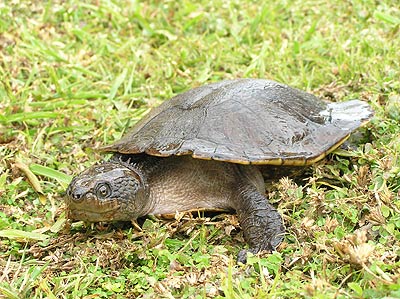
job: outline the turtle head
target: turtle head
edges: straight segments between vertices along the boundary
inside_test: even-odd
[[[129,165],[129,163],[120,161],[109,161],[94,165],[75,177],[71,182],[67,189],[67,193],[66,202],[69,215],[71,219],[93,222],[118,220],[125,221],[134,220],[139,217],[146,214],[149,199],[145,181],[140,171]]]

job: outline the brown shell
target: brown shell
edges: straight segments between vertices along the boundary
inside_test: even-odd
[[[327,103],[313,95],[273,81],[258,79],[240,79],[224,81],[195,88],[175,97],[152,110],[149,114],[136,124],[134,128],[120,140],[111,145],[103,147],[103,151],[131,154],[145,153],[156,156],[189,155],[195,158],[217,160],[243,164],[302,165],[310,164],[322,158],[337,147],[348,137],[350,133],[369,120],[373,114],[371,108],[364,102],[357,100],[335,103]]]

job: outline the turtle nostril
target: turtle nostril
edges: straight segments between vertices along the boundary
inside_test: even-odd
[[[79,188],[75,188],[75,189],[71,191],[71,196],[73,200],[77,202],[82,201],[85,193],[83,189]]]

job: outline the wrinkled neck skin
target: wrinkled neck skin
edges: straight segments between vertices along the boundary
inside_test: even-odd
[[[165,204],[162,202],[160,202],[159,197],[158,190],[153,190],[154,179],[157,181],[160,173],[160,168],[162,169],[166,161],[166,158],[161,158],[152,156],[145,154],[135,154],[131,155],[121,154],[115,153],[111,159],[109,160],[110,162],[121,163],[136,173],[141,179],[143,183],[145,192],[136,201],[142,202],[142,210],[138,210],[138,216],[134,219],[151,214],[155,211],[160,204]]]
[[[145,185],[147,185],[147,179],[155,172],[158,167],[160,163],[160,159],[146,154],[123,155],[121,154],[115,153],[109,161],[110,162],[120,163],[130,169],[137,173],[142,179],[142,180],[146,182]]]
[[[124,161],[121,157],[115,156],[113,158],[100,164],[94,165],[77,176],[72,180],[67,190],[67,196],[66,200],[69,217],[73,219],[92,222],[107,221],[128,221],[136,219],[147,214],[154,209],[153,204],[149,199],[149,188],[143,166],[139,163],[128,161]]]

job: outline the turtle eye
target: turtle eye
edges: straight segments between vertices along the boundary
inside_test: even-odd
[[[111,189],[109,185],[104,183],[100,183],[96,188],[96,196],[100,198],[105,198],[111,195]]]

